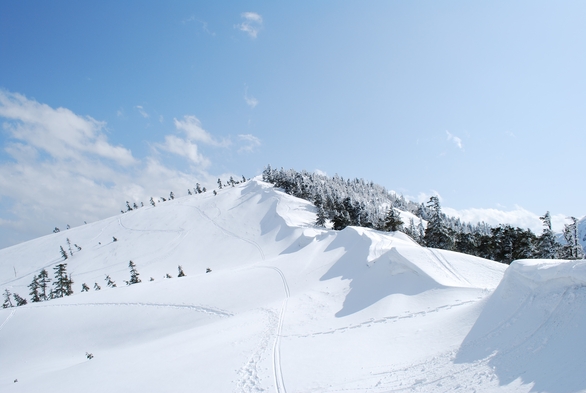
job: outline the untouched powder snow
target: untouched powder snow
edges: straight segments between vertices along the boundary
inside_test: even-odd
[[[27,286],[43,267],[53,276],[53,267],[62,261],[59,247],[67,248],[67,239],[83,248],[66,261],[74,282],[73,296],[0,310],[0,392],[92,392],[115,391],[158,392],[495,392],[574,392],[586,390],[586,379],[581,371],[585,358],[585,291],[586,269],[584,262],[518,261],[510,266],[448,251],[422,248],[402,233],[385,233],[353,226],[338,232],[316,227],[313,204],[287,195],[258,179],[233,187],[168,201],[0,250],[0,288],[29,298]],[[130,259],[136,264],[142,283],[127,286]],[[80,294],[82,282],[93,288],[96,281],[103,289]],[[109,274],[119,287],[108,288],[104,279]],[[187,276],[177,278],[179,264]]]

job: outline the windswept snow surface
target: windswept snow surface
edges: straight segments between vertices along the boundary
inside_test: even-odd
[[[340,232],[314,227],[315,211],[311,203],[286,195],[259,180],[253,180],[234,187],[168,201],[0,250],[0,287],[29,298],[27,286],[43,267],[53,276],[53,267],[61,261],[59,246],[67,247],[67,239],[83,248],[66,261],[73,278],[75,294],[65,298],[0,310],[0,392],[92,392],[115,391],[158,392],[462,392],[529,391],[572,392],[586,390],[586,380],[581,369],[585,363],[585,269],[583,262],[519,261],[506,270],[506,265],[452,252],[421,248],[404,234],[349,227]],[[125,287],[130,259],[136,264],[142,283]],[[82,282],[92,288],[97,281],[103,290],[80,293]],[[118,288],[106,288],[105,274],[117,282]],[[187,276],[177,279],[177,265],[181,265]],[[84,353],[91,352],[95,358],[87,360]]]

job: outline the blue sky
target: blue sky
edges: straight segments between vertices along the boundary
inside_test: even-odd
[[[567,215],[582,217],[586,210],[580,196],[586,194],[581,174],[583,150],[586,142],[586,3],[577,1],[466,1],[280,2],[10,1],[0,4],[0,248],[51,232],[54,226],[78,225],[117,213],[127,200],[148,201],[149,196],[182,195],[198,182],[212,187],[218,177],[258,175],[267,164],[372,180],[418,201],[439,193],[446,211],[471,221],[506,222],[539,230],[539,215],[550,210],[559,229]]]

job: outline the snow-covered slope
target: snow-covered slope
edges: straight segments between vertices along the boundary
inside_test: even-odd
[[[0,310],[0,391],[5,392],[102,392],[106,390],[152,392],[265,392],[508,391],[576,391],[586,388],[586,379],[569,366],[563,374],[568,382],[546,378],[542,372],[567,350],[576,365],[585,363],[579,329],[584,328],[582,283],[579,263],[565,264],[561,275],[542,275],[542,266],[519,262],[505,273],[506,265],[452,252],[421,248],[405,235],[350,227],[340,232],[314,227],[315,211],[310,203],[289,196],[255,179],[235,187],[168,201],[0,250],[0,290],[8,289],[23,296],[28,294],[27,286],[43,267],[49,270],[61,261],[59,246],[67,248],[67,239],[83,248],[66,261],[74,283],[74,296]],[[125,287],[130,259],[136,264],[142,283]],[[96,281],[103,290],[80,293],[82,282],[92,288]],[[110,275],[119,287],[106,288],[104,275]],[[177,265],[181,265],[187,276],[177,278]],[[86,351],[95,354],[92,360],[85,359]]]

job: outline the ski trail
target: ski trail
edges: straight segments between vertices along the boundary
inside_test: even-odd
[[[470,285],[470,283],[467,279],[456,272],[451,266],[447,260],[440,255],[439,257],[437,253],[432,249],[428,248],[426,250],[437,260],[442,267],[459,281],[461,281],[465,282]]]
[[[286,389],[284,381],[281,362],[280,343],[282,335],[282,329],[287,305],[290,294],[289,287],[285,276],[281,270],[277,267],[267,266],[267,268],[273,269],[280,275],[286,296],[282,303],[277,330],[277,333],[273,347],[273,370],[276,389],[277,393],[286,393]]]
[[[257,243],[252,240],[247,239],[240,236],[233,232],[228,230],[220,225],[213,219],[206,214],[203,210],[196,206],[191,206],[194,208],[205,218],[210,221],[210,222],[224,233],[231,236],[248,243],[254,246],[258,250],[262,260],[265,261],[265,256],[264,252],[258,243]],[[219,209],[221,215],[220,209]]]
[[[0,331],[1,331],[3,327],[7,322],[9,320],[12,318],[16,311],[16,309],[12,310],[11,312],[5,320],[0,326]]]

